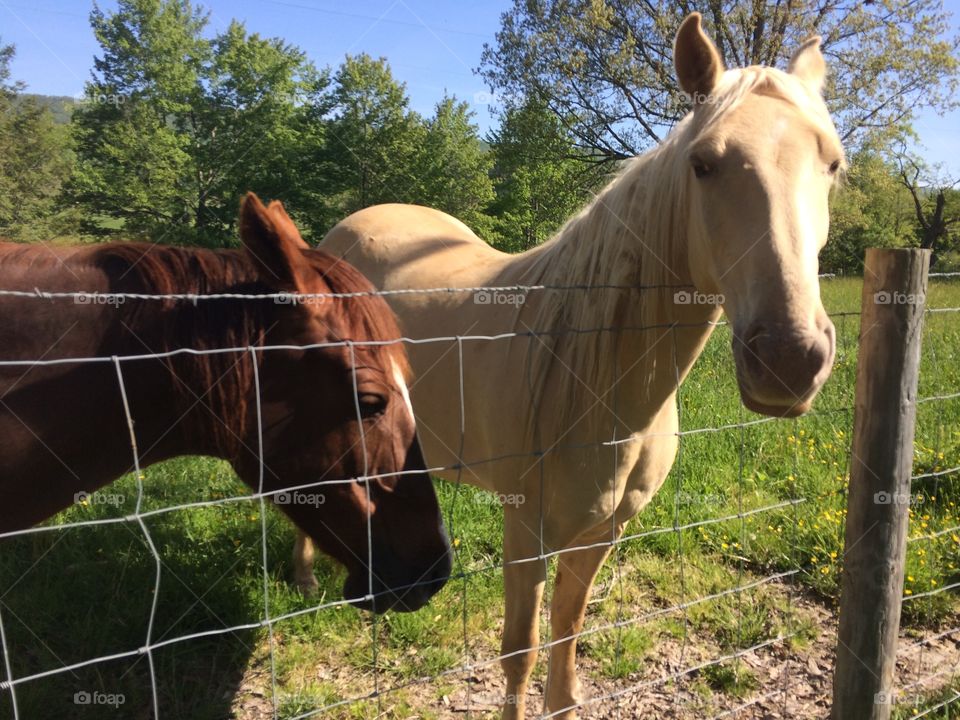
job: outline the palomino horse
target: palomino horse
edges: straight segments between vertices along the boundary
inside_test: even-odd
[[[525,502],[504,506],[505,617],[502,666],[507,678],[505,718],[523,717],[528,678],[537,654],[539,611],[547,563],[523,560],[559,554],[550,618],[553,636],[544,707],[554,716],[572,718],[579,698],[575,669],[575,646],[593,579],[625,523],[645,506],[664,481],[678,448],[677,388],[702,350],[721,309],[696,300],[713,294],[733,327],[733,351],[742,401],[748,408],[768,415],[795,416],[805,412],[831,371],[836,336],[819,298],[817,254],[827,239],[829,191],[843,162],[843,150],[820,94],[825,68],[817,37],[802,44],[786,72],[760,66],[726,71],[715,48],[692,13],[676,33],[674,63],[680,85],[693,99],[694,107],[659,147],[629,162],[617,178],[549,242],[515,257],[494,250],[453,217],[420,206],[386,205],[359,211],[331,230],[322,246],[357,265],[379,289],[500,286],[502,293],[399,293],[388,296],[408,337],[509,335],[502,339],[420,343],[409,350],[418,381],[412,396],[429,465],[451,468],[444,474],[504,495],[524,495]],[[522,304],[508,285],[569,288],[528,292]]]
[[[186,453],[227,459],[247,486],[268,494],[295,524],[348,569],[344,595],[375,611],[419,609],[442,586],[450,571],[449,546],[431,481],[424,468],[404,378],[407,362],[392,313],[380,297],[294,299],[293,293],[369,293],[371,286],[356,269],[306,245],[278,201],[265,208],[252,193],[245,198],[241,212],[242,250],[215,251],[129,244],[61,248],[0,244],[0,288],[112,294],[52,299],[0,296],[0,361],[21,361],[0,365],[0,534],[29,528],[134,468],[131,435],[134,431],[140,467]],[[195,301],[115,298],[123,294],[234,294],[238,297]],[[270,299],[244,298],[252,294],[274,294]]]

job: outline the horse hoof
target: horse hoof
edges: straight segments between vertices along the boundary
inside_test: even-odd
[[[296,586],[303,597],[310,599],[317,597],[319,593],[319,583],[313,575],[308,579],[301,579],[296,581]]]

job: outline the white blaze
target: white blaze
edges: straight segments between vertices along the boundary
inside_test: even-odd
[[[409,391],[400,368],[394,361],[391,361],[393,366],[393,373],[396,384],[399,388],[409,413],[411,421],[415,420],[412,405],[410,398]]]

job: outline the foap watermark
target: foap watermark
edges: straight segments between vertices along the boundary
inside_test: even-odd
[[[106,693],[98,691],[78,691],[73,696],[73,703],[76,705],[89,705],[106,706],[116,708],[125,703],[125,696],[121,693]]]
[[[297,293],[291,293],[281,292],[276,295],[274,299],[275,304],[286,305],[321,305],[327,302],[329,298],[323,295],[304,295]]]
[[[89,293],[78,293],[73,296],[74,304],[83,305],[88,305],[119,306],[125,303],[127,298],[113,294]]]
[[[679,505],[685,505],[690,506],[697,505],[714,507],[719,506],[725,502],[725,498],[715,494],[703,494],[682,491],[676,495],[676,503]]]
[[[879,692],[874,695],[874,703],[877,705],[909,705],[916,706],[923,702],[924,698],[920,695],[914,694],[909,695],[900,693],[896,691],[891,691],[887,692]]]
[[[925,295],[921,293],[917,294],[905,293],[898,291],[884,291],[876,292],[873,297],[875,304],[882,305],[919,305],[925,303]]]
[[[485,91],[480,91],[473,94],[473,105],[479,105],[512,106],[520,106],[525,102],[526,96],[522,93],[517,92],[495,91],[491,92]]]
[[[287,491],[278,493],[275,497],[274,502],[277,505],[297,505],[310,506],[315,508],[325,504],[325,495],[321,493],[307,493],[299,491]]]
[[[519,307],[525,303],[526,297],[524,293],[518,292],[510,292],[495,290],[481,290],[474,293],[473,299],[475,304],[480,305],[513,305]]]
[[[690,93],[684,92],[680,92],[679,94],[670,96],[667,100],[665,109],[669,112],[683,114],[687,113],[693,107],[700,105],[712,105],[718,103],[718,96],[711,94],[699,92]]]
[[[518,507],[526,503],[525,495],[521,494],[510,494],[494,492],[485,492],[477,496],[477,501],[483,504]]]
[[[686,100],[690,105],[706,105],[715,104],[718,100],[718,96],[711,93],[704,93],[697,91],[693,93],[682,92],[682,94]]]
[[[675,304],[680,305],[722,305],[725,300],[724,295],[719,293],[704,293],[697,291],[680,290],[674,293],[673,299]]]
[[[514,706],[519,704],[520,696],[513,694],[506,694],[502,695],[495,693],[475,692],[471,694],[472,701],[485,706]]]
[[[917,506],[925,503],[925,496],[921,494],[899,493],[892,493],[884,491],[880,491],[874,494],[874,504],[881,505],[902,505]]]
[[[111,105],[116,106],[123,105],[127,100],[125,95],[113,93],[90,92],[74,95],[74,103],[80,105]]]
[[[85,506],[102,505],[111,505],[116,507],[124,504],[125,500],[125,495],[118,493],[108,493],[96,491],[89,493],[85,491],[81,491],[74,494],[74,503]]]

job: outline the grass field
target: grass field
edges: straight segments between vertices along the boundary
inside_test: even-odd
[[[147,523],[163,562],[160,586],[155,585],[156,564],[135,522],[51,532],[6,541],[0,554],[0,608],[13,676],[20,677],[143,646],[152,604],[157,601],[152,642],[259,622],[266,616],[294,615],[274,624],[272,636],[258,627],[168,644],[151,654],[163,717],[201,720],[259,716],[254,706],[269,707],[274,676],[281,717],[290,718],[328,704],[413,682],[409,688],[390,693],[386,717],[435,717],[463,678],[454,671],[466,662],[484,665],[497,655],[503,610],[499,564],[502,527],[497,505],[473,488],[437,483],[463,576],[454,580],[421,612],[373,618],[343,605],[317,610],[289,586],[292,529],[270,508],[266,519],[269,567],[265,576],[262,561],[260,504],[239,503],[170,512],[152,517]],[[666,647],[692,646],[714,657],[789,635],[788,647],[814,642],[821,630],[790,598],[799,593],[831,609],[836,600],[842,551],[860,297],[860,281],[838,278],[823,283],[825,305],[837,317],[838,355],[835,371],[811,414],[805,417],[683,437],[678,462],[657,499],[627,528],[627,534],[644,536],[623,543],[598,580],[581,652],[585,673],[599,682],[635,680]],[[924,594],[960,581],[960,531],[941,532],[959,524],[960,474],[952,473],[916,482],[910,537],[943,534],[910,542],[906,572],[904,624],[922,634],[957,618],[958,591]],[[149,717],[151,660],[144,655],[81,667],[16,687],[21,718]],[[720,327],[681,392],[683,430],[714,427],[758,418],[741,407],[733,378],[728,329]],[[144,470],[144,507],[154,508],[245,494],[226,464],[206,458],[184,458]],[[914,466],[916,475],[960,466],[960,397],[920,404]],[[960,315],[942,312],[926,316],[920,398],[960,392]],[[719,663],[691,677],[689,689],[717,707],[755,691],[764,681],[741,663]],[[110,487],[125,499],[121,505],[79,504],[52,523],[127,514],[137,493],[135,478],[127,477]],[[768,582],[617,628],[619,621],[758,581],[772,574],[794,570],[792,594],[784,582]],[[960,282],[932,282],[928,307],[960,307]],[[318,564],[322,603],[339,600],[341,574],[323,559]],[[345,703],[319,717],[377,717],[377,702]],[[123,708],[76,704],[77,692],[123,695]],[[950,697],[956,684],[898,711],[902,718]],[[0,718],[13,717],[8,693],[0,693]],[[683,532],[643,533],[708,520]],[[239,694],[251,700],[249,714],[236,703]],[[779,504],[783,507],[745,515],[748,511]],[[950,709],[926,716],[947,719]],[[415,681],[441,675],[425,685]]]

